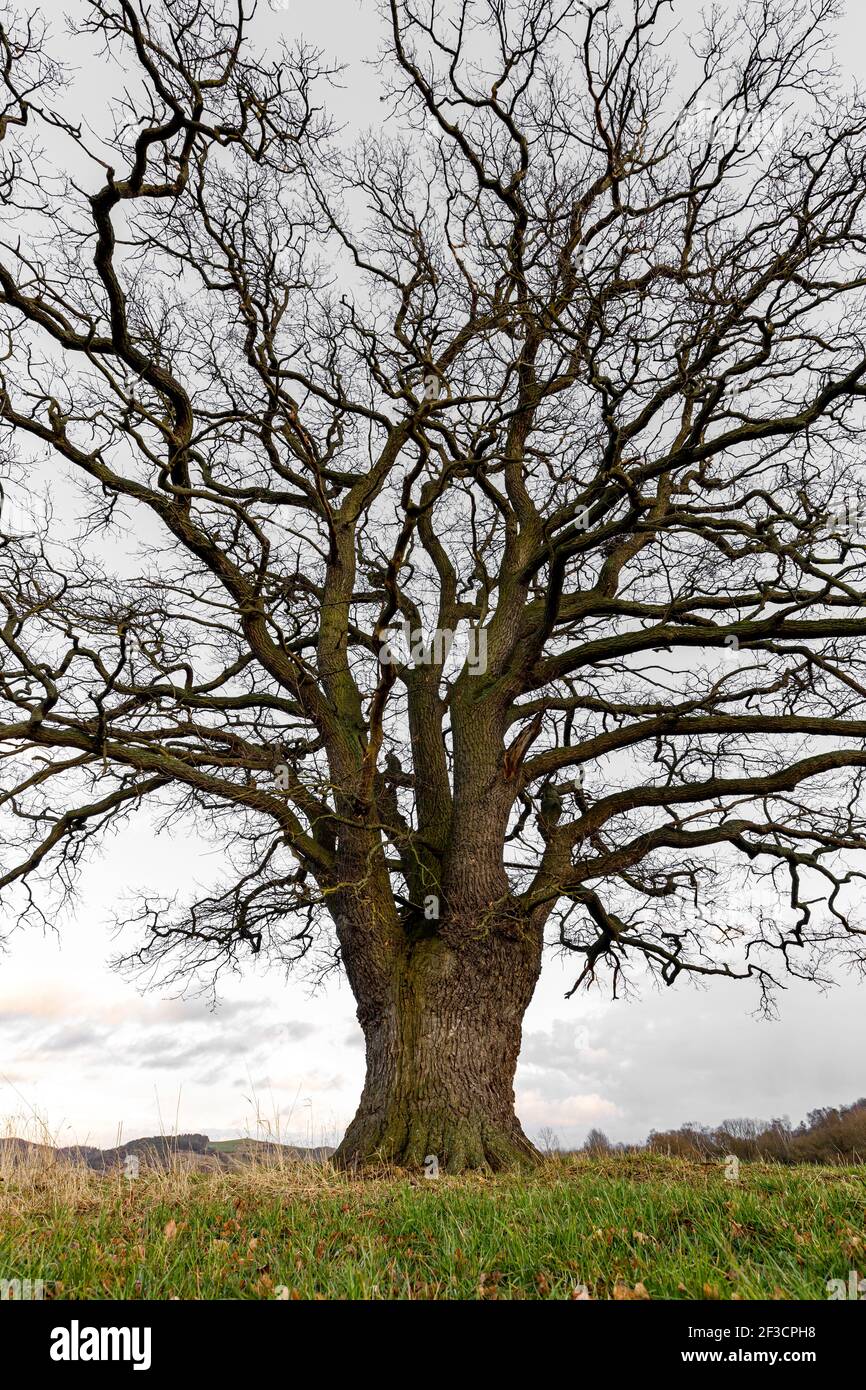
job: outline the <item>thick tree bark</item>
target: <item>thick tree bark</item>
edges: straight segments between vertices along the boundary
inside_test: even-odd
[[[393,978],[393,987],[384,1003],[371,1009],[360,1004],[358,1014],[366,1039],[367,1077],[359,1108],[334,1158],[346,1168],[385,1162],[419,1168],[431,1154],[445,1173],[486,1166],[494,1170],[535,1161],[538,1156],[515,1116],[513,1082],[520,1047],[523,1016],[531,998],[540,968],[540,943],[527,932],[501,933],[497,930],[456,945],[441,935],[427,936],[408,945]]]

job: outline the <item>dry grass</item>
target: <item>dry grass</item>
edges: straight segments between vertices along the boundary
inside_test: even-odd
[[[727,1182],[722,1167],[651,1155],[550,1159],[532,1176],[438,1178],[394,1172],[356,1180],[324,1166],[298,1164],[270,1154],[264,1162],[225,1172],[193,1172],[178,1162],[165,1171],[144,1171],[134,1180],[55,1162],[50,1151],[23,1165],[0,1153],[0,1278],[42,1279],[53,1298],[576,1298],[664,1298],[825,1298],[828,1278],[845,1278],[852,1267],[866,1268],[866,1168],[789,1168],[743,1164],[738,1183]]]

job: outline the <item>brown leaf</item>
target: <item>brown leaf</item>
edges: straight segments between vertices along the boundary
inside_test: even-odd
[[[649,1299],[650,1296],[645,1286],[642,1282],[637,1283],[633,1290],[623,1279],[617,1279],[613,1291],[613,1299],[618,1301],[631,1300],[638,1300]]]

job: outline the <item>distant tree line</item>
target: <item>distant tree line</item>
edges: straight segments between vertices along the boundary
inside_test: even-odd
[[[708,1159],[734,1155],[743,1160],[775,1161],[785,1163],[866,1163],[866,1098],[861,1098],[846,1106],[818,1108],[809,1112],[805,1120],[794,1128],[787,1116],[767,1121],[747,1118],[727,1119],[714,1128],[690,1122],[668,1131],[652,1130],[643,1145],[614,1143],[597,1127],[589,1131],[582,1150],[591,1154],[646,1151],[694,1159]],[[545,1131],[541,1145],[548,1153],[560,1148],[551,1131]]]
[[[685,1156],[714,1157],[732,1153],[743,1160],[764,1160],[792,1163],[866,1162],[866,1098],[860,1098],[848,1106],[819,1108],[809,1112],[805,1120],[794,1128],[786,1117],[764,1121],[746,1118],[726,1120],[714,1128],[691,1124],[666,1132],[652,1131],[646,1142],[646,1149]]]

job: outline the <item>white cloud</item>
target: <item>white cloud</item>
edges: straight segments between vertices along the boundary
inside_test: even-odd
[[[517,1111],[523,1125],[531,1130],[545,1125],[589,1128],[620,1117],[621,1113],[616,1104],[596,1093],[571,1095],[554,1101],[537,1091],[520,1089],[517,1094]]]

